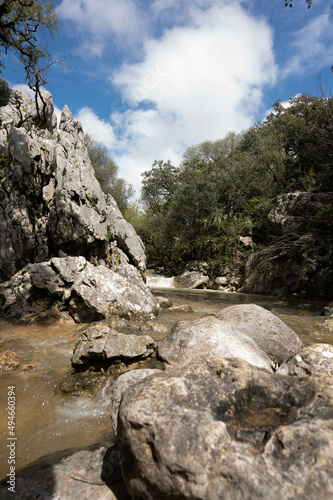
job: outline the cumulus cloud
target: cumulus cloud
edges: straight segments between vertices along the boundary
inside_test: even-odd
[[[307,71],[312,70],[319,71],[323,66],[332,64],[333,60],[333,41],[332,18],[332,14],[325,13],[316,17],[310,21],[301,29],[295,32],[293,41],[290,47],[290,52],[294,55],[288,60],[281,77],[285,78],[291,75],[300,75]]]
[[[124,64],[113,76],[112,83],[121,89],[123,98],[132,108],[122,115],[117,114],[118,130],[123,145],[137,159],[137,171],[141,171],[145,159],[146,170],[154,159],[179,158],[186,147],[207,140],[215,140],[221,138],[230,130],[240,131],[249,127],[253,122],[253,118],[261,104],[263,87],[274,82],[276,75],[272,45],[272,33],[265,21],[251,16],[237,4],[203,10],[193,9],[189,25],[168,29],[160,39],[148,39],[144,45],[144,55],[141,62],[134,64]],[[122,157],[117,162],[122,166]],[[135,175],[133,166],[131,176]]]
[[[276,67],[274,62],[272,30],[263,18],[255,18],[237,2],[224,1],[217,4],[209,0],[197,0],[190,3],[156,0],[150,3],[149,12],[157,18],[160,14],[167,20],[166,11],[174,14],[172,23],[166,22],[164,29],[154,36],[145,32],[140,50],[135,63],[125,63],[115,70],[109,83],[120,92],[124,111],[111,113],[110,122],[100,120],[90,108],[82,108],[78,114],[85,131],[108,147],[119,166],[119,174],[132,183],[139,194],[141,172],[150,168],[155,159],[171,160],[177,164],[186,148],[205,140],[215,140],[224,137],[227,132],[244,130],[251,125],[262,103],[262,93],[265,86],[273,84],[276,77]],[[108,19],[95,18],[92,28],[88,26],[88,17],[97,15],[97,11],[88,0],[63,1],[61,5],[63,15],[87,26],[87,30],[107,29],[116,30],[114,22]],[[133,1],[126,0],[123,5],[134,15]],[[123,25],[117,28],[119,34],[125,31],[126,24],[124,13]],[[104,0],[98,0],[99,7],[115,3]]]
[[[132,0],[63,0],[56,9],[59,19],[70,22],[72,31],[78,31],[82,33],[84,39],[80,39],[80,45],[75,49],[83,55],[87,53],[91,55],[102,56],[103,51],[108,45],[109,40],[113,37],[121,38],[124,42],[129,43],[141,38],[145,31],[145,19],[140,13],[136,3]]]
[[[88,107],[83,107],[78,111],[77,117],[81,123],[83,127],[85,133],[90,135],[97,141],[102,144],[111,149],[115,147],[117,143],[113,127],[111,124],[103,120],[99,119],[92,109]]]

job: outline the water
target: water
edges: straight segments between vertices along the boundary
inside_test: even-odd
[[[65,324],[35,325],[15,325],[2,322],[0,326],[0,352],[15,351],[24,363],[36,363],[38,369],[31,371],[16,371],[0,372],[1,387],[0,404],[1,411],[0,422],[0,479],[6,476],[8,469],[8,451],[6,447],[8,435],[7,417],[7,386],[15,386],[16,398],[16,435],[17,439],[16,454],[16,468],[19,470],[44,455],[69,448],[86,446],[100,441],[111,434],[107,386],[103,387],[96,397],[87,396],[63,395],[58,388],[59,383],[71,370],[71,354],[82,325]],[[165,324],[170,330],[177,321],[197,319],[205,314],[214,314],[222,308],[235,304],[255,303],[269,309],[298,333],[306,345],[317,343],[333,343],[333,335],[324,330],[322,325],[325,318],[321,314],[325,304],[301,301],[295,298],[285,300],[276,298],[205,290],[171,289],[172,278],[154,277],[149,282],[154,294],[169,298],[175,306],[185,304],[191,305],[194,313],[172,313],[162,310],[157,319]],[[155,333],[155,341],[166,335]]]

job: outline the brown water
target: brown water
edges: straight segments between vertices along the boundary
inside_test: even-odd
[[[26,363],[38,363],[38,369],[31,371],[17,371],[0,372],[1,387],[0,400],[0,479],[6,476],[9,470],[7,444],[10,440],[7,417],[8,387],[15,386],[16,409],[15,454],[16,471],[20,469],[44,455],[69,448],[85,446],[98,442],[111,433],[108,399],[105,386],[96,397],[65,395],[59,392],[58,384],[71,370],[70,360],[75,343],[82,325],[64,324],[40,325],[15,325],[2,322],[0,326],[0,352],[13,351]],[[183,319],[192,320],[206,314],[214,314],[224,307],[235,304],[246,303],[256,303],[272,311],[299,334],[306,345],[317,343],[333,343],[333,334],[329,334],[321,325],[325,319],[321,314],[324,304],[303,302],[293,299],[288,302],[274,298],[222,292],[198,290],[183,290],[152,288],[155,295],[162,295],[169,298],[174,305],[189,304],[195,313],[187,314],[171,314],[166,311],[160,313],[158,320],[164,323],[171,329],[175,322]],[[161,338],[156,333],[155,340]]]

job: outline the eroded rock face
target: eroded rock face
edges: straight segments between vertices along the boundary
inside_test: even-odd
[[[309,298],[328,300],[333,300],[333,243],[331,225],[331,219],[328,214],[333,202],[333,193],[316,193],[300,192],[280,195],[277,200],[277,206],[269,215],[270,220],[274,223],[281,236],[276,243],[251,255],[245,267],[245,279],[239,291],[245,293],[268,294],[286,296],[293,294],[301,294]]]
[[[313,498],[324,499],[332,496],[333,480],[331,472],[333,428],[332,406],[333,400],[332,378],[321,375],[308,377],[293,377],[271,373],[240,360],[209,359],[192,365],[155,373],[129,387],[122,396],[118,417],[118,444],[124,480],[131,497],[151,500],[172,498],[209,500],[228,499],[250,499]]]
[[[142,280],[138,272],[133,266],[127,265],[119,266],[119,273],[103,266],[95,266],[86,261],[85,257],[65,257],[63,258],[54,258],[49,261],[38,264],[30,264],[13,276],[13,278],[0,286],[0,311],[1,315],[12,321],[28,322],[45,320],[51,318],[58,319],[63,315],[73,319],[77,322],[89,322],[106,318],[113,315],[129,318],[142,318],[151,319],[155,317],[158,309],[157,301]]]
[[[304,345],[298,335],[281,320],[271,312],[262,307],[252,304],[231,306],[223,309],[214,316],[231,325],[234,329],[247,335],[254,340],[263,351],[267,353],[270,358],[280,364],[284,361],[303,349]]]
[[[73,118],[67,106],[63,108],[59,129],[57,129],[52,96],[46,91],[42,93],[45,104],[45,121],[41,121],[37,113],[35,104],[23,90],[18,90],[9,105],[0,109],[0,154],[1,158],[0,183],[0,281],[5,281],[29,263],[40,263],[54,256],[83,256],[89,261],[97,262],[101,260],[111,265],[126,261],[144,271],[146,263],[144,248],[142,242],[131,225],[124,220],[115,202],[111,196],[106,197],[102,191],[90,162],[84,140],[84,133],[80,122]]]

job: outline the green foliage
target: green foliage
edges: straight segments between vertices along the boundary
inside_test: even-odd
[[[2,106],[6,106],[9,102],[13,94],[13,93],[5,79],[0,78],[0,107]]]
[[[149,256],[176,263],[195,258],[205,259],[213,265],[218,263],[240,269],[251,251],[240,244],[240,236],[252,236],[257,244],[267,245],[277,236],[275,227],[267,217],[279,194],[295,191],[333,191],[333,99],[313,97],[302,95],[290,100],[286,108],[278,101],[274,106],[274,110],[268,118],[240,135],[231,133],[221,140],[213,142],[206,141],[187,150],[179,167],[173,166],[170,161],[155,161],[151,170],[143,174],[142,200],[146,211],[132,215],[133,224],[145,242]],[[326,221],[331,212],[330,206],[320,217]]]
[[[96,177],[100,184],[102,189],[105,194],[111,194],[116,201],[120,210],[122,211],[127,207],[130,198],[134,193],[132,186],[125,181],[124,179],[117,176],[118,172],[118,166],[111,157],[108,149],[103,145],[94,140],[90,135],[86,134],[85,137],[85,142],[87,147],[90,160],[95,172]]]
[[[44,34],[50,34],[53,38],[55,32],[58,31],[58,22],[56,14],[52,9],[53,2],[47,2],[43,0],[2,0],[0,4],[0,49],[3,55],[10,51],[18,58],[20,65],[24,68],[27,78],[27,83],[33,87],[36,83],[36,72],[41,70],[40,61],[44,59],[49,60],[50,56],[46,49],[46,45],[41,43],[42,38]],[[2,59],[0,66],[5,66]],[[41,77],[44,71],[38,76]]]

